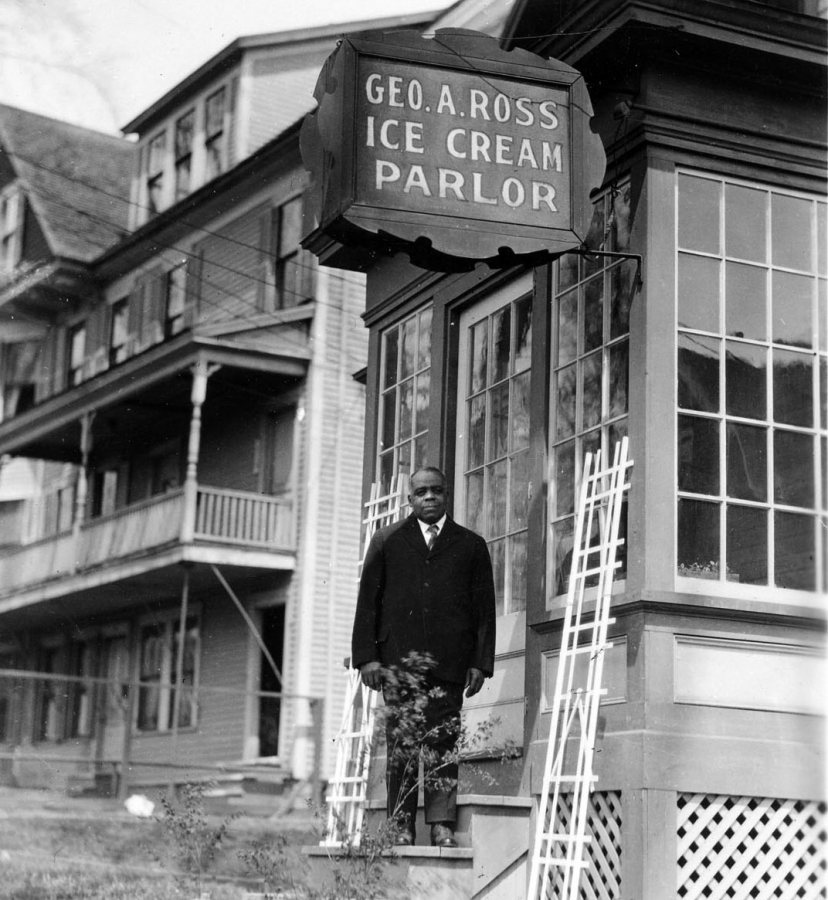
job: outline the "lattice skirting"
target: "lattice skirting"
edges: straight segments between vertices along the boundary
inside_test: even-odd
[[[684,900],[818,900],[826,897],[826,806],[822,803],[761,798],[695,794],[678,794],[677,799],[677,832],[678,836],[677,897]]]
[[[579,884],[579,900],[618,900],[621,896],[621,792],[595,792],[590,795],[587,825],[587,834],[592,837],[586,846],[587,867],[583,870]],[[557,813],[555,830],[561,832],[567,831],[572,812],[570,805],[571,795],[561,794]],[[561,896],[562,883],[559,870],[554,870],[547,896],[550,900]]]

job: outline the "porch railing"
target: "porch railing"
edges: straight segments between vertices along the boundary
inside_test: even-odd
[[[292,506],[290,499],[209,487],[199,487],[196,507],[195,538],[237,544],[270,547],[290,548],[294,545]]]
[[[176,490],[121,509],[109,515],[84,522],[78,532],[68,531],[28,544],[0,549],[0,597],[18,589],[84,571],[105,563],[175,544],[184,532],[186,510],[184,490]],[[198,486],[191,532],[196,543],[207,542],[263,550],[292,551],[295,547],[294,519],[291,498],[267,496],[256,493]]]

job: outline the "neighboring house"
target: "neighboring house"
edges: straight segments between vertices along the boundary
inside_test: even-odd
[[[826,4],[797,2],[567,2],[525,1],[490,5],[476,26],[498,36],[506,48],[522,47],[575,66],[586,78],[608,162],[585,247],[601,253],[569,254],[539,264],[453,274],[423,271],[397,249],[368,260],[361,247],[338,244],[342,236],[318,228],[306,241],[323,262],[368,271],[366,322],[370,328],[364,490],[426,462],[447,470],[456,519],[486,536],[494,563],[499,614],[495,676],[468,707],[469,722],[498,720],[495,733],[523,748],[518,772],[492,764],[493,782],[481,782],[461,805],[461,842],[474,848],[468,859],[440,860],[442,879],[468,866],[468,897],[524,897],[526,855],[534,830],[517,818],[541,792],[570,563],[578,486],[585,454],[629,436],[634,469],[622,527],[626,539],[616,583],[591,808],[590,866],[579,897],[818,897],[825,891],[824,640],[828,586],[828,301],[826,297]],[[412,193],[435,182],[426,145]],[[490,161],[480,152],[475,165],[453,146],[459,178]],[[380,808],[385,787],[377,782],[369,799]],[[420,81],[453,86],[451,73]],[[479,94],[496,91],[482,75]]]
[[[0,397],[0,456],[11,460],[0,472],[0,668],[24,670],[32,677],[0,677],[0,746],[6,775],[19,784],[62,783],[129,763],[130,783],[174,777],[207,776],[212,765],[266,763],[286,775],[308,778],[317,755],[323,776],[341,712],[343,659],[347,655],[359,552],[364,388],[353,376],[365,367],[364,289],[361,277],[320,268],[300,244],[306,178],[298,152],[298,130],[319,71],[343,26],[237,39],[124,128],[135,140],[102,135],[9,107],[0,107]],[[379,27],[402,27],[415,20],[395,19]]]

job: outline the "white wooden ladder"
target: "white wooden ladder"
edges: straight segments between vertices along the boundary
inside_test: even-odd
[[[527,900],[578,900],[581,871],[589,865],[586,855],[589,796],[597,779],[592,769],[600,699],[606,692],[601,686],[605,653],[612,645],[607,641],[613,575],[618,566],[617,549],[624,541],[618,537],[624,492],[630,487],[626,476],[633,463],[628,458],[628,438],[615,444],[613,465],[601,469],[601,451],[586,456],[577,509],[572,556],[561,645],[552,708],[548,746],[527,887]],[[594,611],[585,611],[585,589],[597,583],[597,594]]]
[[[358,670],[348,667],[346,671],[347,683],[342,723],[335,739],[337,747],[335,771],[326,796],[328,811],[325,835],[319,845],[338,849],[346,844],[355,848],[359,846],[367,797],[367,789],[376,706],[379,693],[363,686]],[[408,475],[398,475],[392,479],[388,494],[380,494],[381,486],[377,483],[372,484],[370,498],[365,505],[366,513],[363,523],[365,530],[362,560],[364,561],[370,541],[376,530],[400,520],[407,511]]]

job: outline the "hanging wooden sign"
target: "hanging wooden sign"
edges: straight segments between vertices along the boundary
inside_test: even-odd
[[[514,261],[514,256],[541,251],[559,252],[581,245],[591,217],[590,191],[601,184],[606,163],[600,138],[590,130],[591,105],[582,76],[570,66],[522,50],[504,51],[493,38],[475,32],[442,30],[429,39],[413,32],[365,33],[344,39],[325,64],[314,92],[319,108],[304,121],[301,138],[303,158],[311,173],[315,230],[343,244],[410,246],[417,260],[452,256],[458,260]]]

